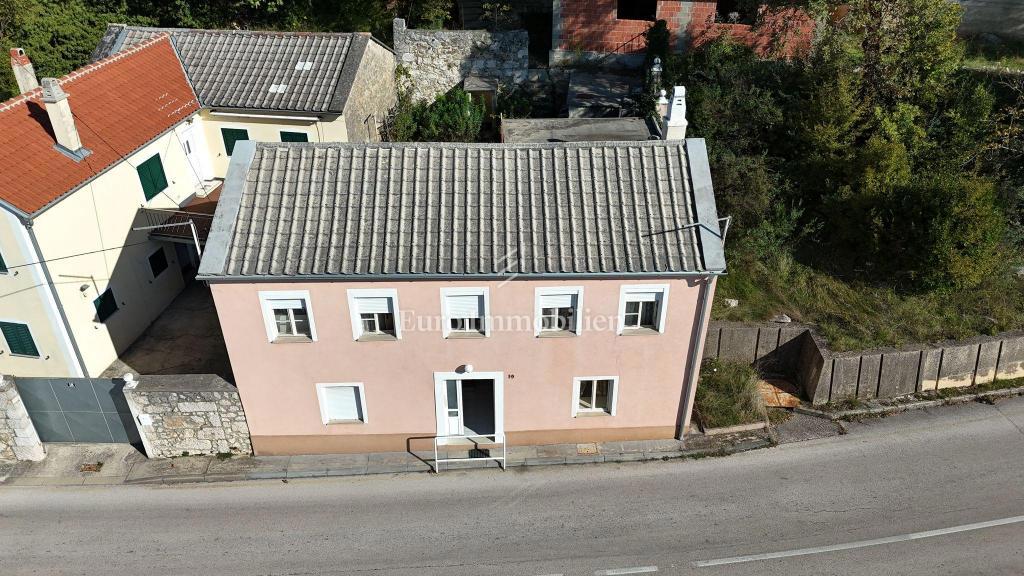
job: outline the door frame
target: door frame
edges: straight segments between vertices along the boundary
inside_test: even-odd
[[[461,397],[461,380],[491,380],[493,384],[494,398],[494,417],[495,439],[496,443],[504,443],[504,372],[475,372],[469,373],[445,372],[434,372],[435,418],[436,429],[435,433],[438,437],[438,443],[443,444],[447,442],[442,431],[447,431],[447,380],[460,380],[459,389]],[[464,418],[464,412],[460,408],[460,418]]]
[[[183,126],[179,134],[179,138],[182,150],[185,156],[186,163],[190,164],[193,180],[198,184],[212,178],[212,170],[206,154],[207,147],[202,127],[194,123]],[[191,153],[186,146],[185,141],[190,141]],[[194,164],[192,158],[196,160]]]

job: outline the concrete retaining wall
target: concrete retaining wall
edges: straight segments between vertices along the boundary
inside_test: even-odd
[[[529,37],[525,30],[490,32],[483,30],[421,30],[407,29],[404,19],[395,19],[393,25],[395,51],[399,64],[409,71],[413,85],[413,98],[431,100],[459,85],[469,75],[489,78],[516,85],[526,80],[529,63]]]
[[[1024,377],[1024,331],[932,345],[915,345],[897,349],[893,348],[838,353],[830,351],[823,339],[807,327],[799,325],[713,322],[709,327],[705,356],[734,361],[754,363],[762,372],[789,375],[803,388],[808,399],[817,404],[854,397],[863,399],[896,397],[922,391],[953,387],[962,387]]]
[[[45,458],[45,450],[31,421],[12,378],[8,377],[0,377],[0,460],[26,460],[37,461]]]
[[[249,431],[237,389],[216,375],[176,375],[172,376],[143,376],[135,388],[123,391],[140,433],[147,455],[152,458],[181,456],[186,453],[190,455],[226,453],[252,454]]]

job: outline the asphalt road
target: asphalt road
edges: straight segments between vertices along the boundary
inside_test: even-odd
[[[686,461],[588,465],[499,471],[482,470],[413,475],[156,487],[0,487],[0,574],[161,574],[261,575],[344,574],[446,575],[580,575],[642,573],[713,575],[733,574],[852,575],[1024,574],[1024,398],[991,405],[972,404],[911,413],[851,426],[850,434],[728,457]],[[818,547],[802,555],[705,566],[702,562]]]

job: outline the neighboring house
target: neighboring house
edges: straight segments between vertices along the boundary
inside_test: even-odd
[[[272,142],[379,141],[379,128],[396,100],[394,80],[395,58],[392,51],[367,33],[324,33],[152,28],[111,24],[93,54],[94,59],[117,53],[157,34],[168,33],[201,104],[205,137],[213,154],[212,160],[197,168],[208,178],[224,177],[235,142],[249,139]]]
[[[963,15],[960,31],[964,35],[992,34],[1009,39],[1024,40],[1024,3],[1020,0],[955,0],[963,7]]]
[[[434,437],[493,434],[511,445],[673,438],[688,428],[715,279],[726,269],[704,140],[681,141],[517,144],[278,144],[246,142],[236,148],[198,276],[209,281],[257,454],[400,451],[430,447]]]
[[[189,166],[191,157],[207,154],[201,148],[195,122],[200,106],[166,35],[145,42],[58,79],[44,79],[40,88],[29,60],[20,49],[11,50],[12,62],[22,95],[0,104],[0,363],[0,373],[21,376],[97,376],[152,322],[184,286],[183,268],[188,268],[194,255],[186,246],[150,239],[147,231],[132,231],[145,223],[144,209],[176,209],[190,201],[201,188]]]
[[[809,50],[815,23],[809,15],[794,8],[771,9],[763,6],[756,14],[743,12],[744,2],[737,0],[701,1],[663,0],[556,0],[552,20],[552,40],[551,63],[563,63],[589,56],[614,60],[626,65],[642,64],[646,43],[643,34],[657,20],[666,20],[673,45],[680,52],[692,45],[699,45],[726,33],[765,55],[779,53],[789,56]]]

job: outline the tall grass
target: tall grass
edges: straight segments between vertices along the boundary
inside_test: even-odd
[[[730,260],[729,274],[719,280],[713,314],[716,320],[761,321],[783,312],[797,321],[814,325],[828,341],[831,348],[838,351],[966,338],[978,334],[992,334],[1024,327],[1024,281],[1008,273],[990,278],[977,289],[959,291],[947,290],[907,294],[889,287],[875,286],[865,282],[846,281],[792,261],[787,261],[781,265],[741,257]],[[739,306],[731,309],[723,305],[725,297],[739,299]]]
[[[765,408],[758,389],[758,373],[749,365],[712,359],[708,359],[703,362],[699,383],[696,392],[696,408],[701,422],[705,428],[716,428],[765,421]]]

